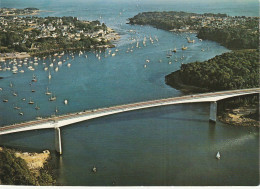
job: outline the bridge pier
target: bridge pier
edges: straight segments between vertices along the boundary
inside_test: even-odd
[[[58,154],[61,155],[62,153],[62,149],[61,138],[61,134],[60,129],[61,128],[57,127],[55,129],[55,148]]]
[[[217,103],[215,100],[214,102],[210,102],[210,115],[209,120],[210,122],[214,122],[215,123],[217,119]]]

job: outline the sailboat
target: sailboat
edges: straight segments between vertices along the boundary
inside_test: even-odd
[[[14,109],[18,110],[22,109],[16,105],[15,107],[14,105]]]
[[[184,47],[183,45],[182,50],[185,50],[189,47]]]
[[[28,104],[34,104],[34,103],[31,99],[30,97],[30,102],[29,100]]]
[[[33,77],[32,82],[37,82],[36,76],[33,74]]]
[[[38,110],[41,108],[37,106],[37,103],[35,109]]]
[[[48,87],[47,86],[46,93],[44,94],[49,95],[53,94],[52,93],[48,91]]]
[[[54,95],[55,96],[51,96],[49,99],[49,101],[55,101],[56,100],[56,96]]]
[[[218,160],[219,160],[221,156],[220,157],[220,152],[217,152],[216,157]]]
[[[95,174],[97,172],[97,168],[94,166],[92,169],[92,170]]]
[[[175,53],[177,52],[177,49],[175,48],[171,51]]]
[[[49,73],[48,78],[51,79],[51,75],[49,70]]]
[[[55,111],[57,114],[58,111],[57,107],[56,107]]]

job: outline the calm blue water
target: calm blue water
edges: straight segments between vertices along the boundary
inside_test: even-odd
[[[118,51],[114,57],[108,55],[108,50],[101,53],[101,60],[98,60],[93,52],[86,52],[81,56],[75,54],[74,60],[69,53],[60,59],[66,60],[56,73],[53,69],[58,66],[56,61],[54,68],[50,68],[52,79],[48,79],[48,71],[44,71],[42,63],[50,64],[54,58],[48,58],[40,61],[34,72],[30,71],[24,66],[25,72],[14,75],[10,72],[1,72],[4,79],[0,80],[1,98],[8,98],[8,103],[0,102],[0,125],[4,125],[34,119],[38,116],[49,116],[55,113],[55,106],[59,109],[59,114],[134,102],[182,95],[181,92],[164,84],[164,76],[180,68],[181,63],[206,60],[229,50],[214,42],[206,41],[199,42],[194,34],[176,34],[148,27],[126,25],[127,19],[142,11],[155,11],[172,10],[202,13],[206,12],[221,13],[226,13],[233,16],[237,15],[258,16],[258,1],[206,1],[198,3],[197,1],[106,1],[102,0],[94,1],[87,1],[79,0],[73,1],[27,0],[23,1],[11,0],[2,0],[0,6],[18,8],[35,7],[49,12],[41,12],[40,16],[75,16],[87,20],[100,20],[121,34],[121,39],[115,43]],[[56,171],[58,175],[58,183],[64,185],[120,185],[257,185],[259,181],[259,151],[259,130],[254,128],[241,128],[229,126],[218,122],[215,126],[209,125],[208,120],[209,109],[208,104],[193,104],[164,107],[125,113],[89,121],[71,126],[62,129],[63,154]],[[50,130],[42,130],[1,136],[0,144],[28,150],[40,151],[46,149],[54,150],[54,132]],[[181,49],[182,45],[188,45],[188,50],[183,52],[179,51],[170,60],[165,57],[171,48]],[[47,86],[57,97],[57,102],[50,102],[45,94]],[[40,106],[40,110],[36,111],[33,106],[27,104],[29,97]],[[19,111],[12,109],[14,105],[20,106],[25,116],[19,116]],[[222,153],[222,159],[218,162],[214,156],[218,150]],[[196,40],[196,44],[187,44],[186,36]],[[37,76],[38,82],[29,85],[33,74]],[[99,171],[94,175],[90,170],[95,165]],[[142,45],[143,37],[147,38],[146,47]],[[68,99],[69,103],[66,107],[63,103],[64,99]],[[12,95],[13,91],[18,93],[17,98]],[[141,48],[136,48],[137,39]],[[154,43],[150,43],[149,36],[153,39]],[[14,88],[8,87],[11,81]],[[71,63],[71,68],[67,67],[67,63]],[[35,93],[31,93],[31,89],[36,89]],[[147,58],[150,62],[146,63]]]

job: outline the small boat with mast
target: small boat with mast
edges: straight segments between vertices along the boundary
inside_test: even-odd
[[[35,109],[38,110],[41,108],[36,104]]]
[[[34,104],[34,101],[31,100],[31,97],[28,103],[29,104]]]
[[[216,157],[219,161],[220,159],[221,155],[220,157],[220,152],[217,152]]]
[[[53,97],[51,94],[51,98],[50,96],[49,101],[55,101],[56,100],[56,96],[54,95]]]
[[[49,91],[48,90],[48,86],[45,93],[46,95],[50,95],[53,94]]]
[[[183,45],[182,50],[187,50],[188,47],[184,47]]]
[[[48,76],[49,80],[50,80],[52,76],[51,75],[49,70],[49,75]]]
[[[32,82],[37,82],[37,79],[35,75],[33,73],[33,77]]]

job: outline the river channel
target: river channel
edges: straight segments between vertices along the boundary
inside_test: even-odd
[[[172,10],[202,13],[206,12],[219,13],[226,13],[233,16],[237,15],[258,16],[258,1],[228,1],[203,1],[199,3],[195,1],[131,1],[91,1],[75,0],[41,1],[26,0],[22,2],[17,0],[1,0],[1,7],[11,7],[16,8],[35,7],[49,12],[41,12],[39,16],[76,16],[83,20],[100,20],[118,32],[122,37],[115,42],[116,48],[108,49],[100,53],[100,61],[96,57],[95,52],[85,52],[81,55],[67,53],[60,59],[65,60],[57,73],[50,67],[51,81],[48,77],[49,71],[44,71],[43,61],[48,67],[55,57],[48,57],[44,60],[39,60],[34,72],[24,68],[24,73],[13,74],[9,71],[0,73],[5,78],[0,80],[1,98],[8,98],[8,103],[0,102],[0,126],[57,114],[61,114],[116,105],[184,95],[179,91],[166,85],[163,78],[168,74],[179,69],[182,63],[207,60],[228,51],[225,47],[210,41],[199,41],[195,34],[181,34],[164,31],[148,26],[134,26],[126,24],[127,19],[143,11],[153,11]],[[58,176],[57,183],[63,185],[74,185],[87,186],[128,185],[132,186],[149,185],[259,185],[259,128],[231,126],[218,122],[214,125],[209,124],[209,103],[198,103],[154,108],[124,113],[105,117],[76,124],[62,128],[62,136],[63,154],[61,158],[56,157],[57,165],[55,171]],[[39,130],[0,136],[0,144],[29,151],[41,151],[49,148],[54,153],[54,130]],[[52,103],[45,94],[46,88],[55,93],[57,100]],[[30,97],[41,108],[36,111],[35,107],[26,103]],[[176,47],[178,52],[169,59],[165,56]],[[18,111],[14,109],[14,105],[21,107],[24,115],[20,116]],[[196,43],[192,44],[187,43],[187,37],[195,39]],[[215,155],[219,150],[222,156],[221,160],[216,160]],[[33,74],[37,77],[38,81],[30,85]],[[90,169],[95,165],[98,173],[93,174]],[[188,45],[187,51],[180,51],[183,45]],[[147,39],[145,47],[142,43],[145,37]],[[65,98],[69,101],[68,105],[64,105]],[[14,90],[19,96],[12,96]],[[138,40],[140,44],[136,48]],[[26,101],[20,100],[26,97]],[[36,91],[31,93],[32,88]],[[110,55],[116,53],[115,57]],[[71,67],[66,66],[70,63]],[[59,111],[55,112],[56,107]]]

